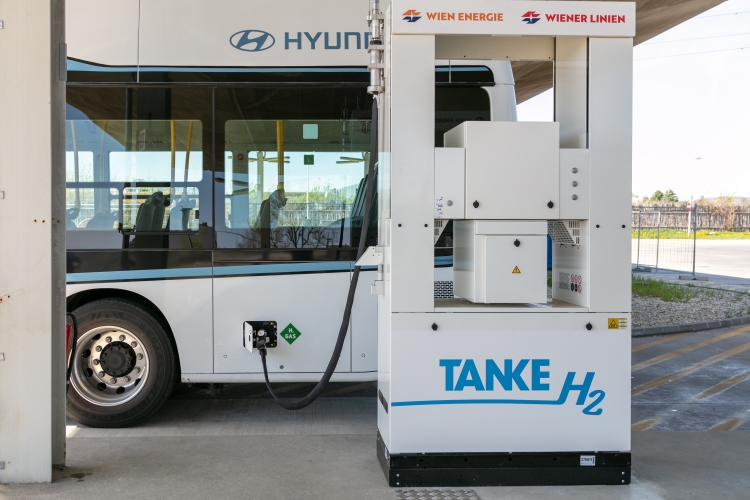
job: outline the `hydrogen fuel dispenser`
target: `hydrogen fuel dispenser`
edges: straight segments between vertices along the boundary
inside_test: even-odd
[[[632,39],[635,33],[635,3],[622,2],[393,0],[384,15],[375,1],[369,14],[371,91],[379,101],[378,247],[371,247],[360,263],[378,265],[378,279],[371,287],[378,300],[378,456],[390,486],[419,486],[546,484],[626,484],[630,482],[630,223],[632,114]],[[554,123],[465,121],[445,134],[444,148],[434,147],[435,99],[435,60],[494,59],[517,61],[550,61],[554,66]],[[453,220],[453,297],[435,298],[434,232],[447,220]],[[547,297],[546,235],[553,237],[551,298]]]

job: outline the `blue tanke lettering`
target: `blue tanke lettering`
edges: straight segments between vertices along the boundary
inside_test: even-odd
[[[502,370],[494,360],[488,358],[485,362],[485,376],[483,380],[474,360],[470,359],[463,360],[459,359],[444,359],[439,361],[439,365],[445,369],[445,391],[462,391],[467,388],[472,388],[476,391],[495,391],[495,381],[505,391],[512,391],[514,386],[521,391],[549,391],[549,384],[542,381],[550,378],[549,371],[542,371],[542,368],[550,366],[550,359],[520,359],[515,365],[512,359],[504,359]],[[523,376],[524,372],[529,364],[531,364],[531,390]],[[566,382],[570,390],[580,390],[580,386],[573,385],[572,380]],[[457,381],[455,377],[455,370],[461,366]],[[591,384],[587,379],[582,385]]]
[[[462,391],[466,387],[472,387],[478,391],[484,391],[485,389],[473,360],[469,359],[465,361],[457,382],[455,388],[456,391]]]

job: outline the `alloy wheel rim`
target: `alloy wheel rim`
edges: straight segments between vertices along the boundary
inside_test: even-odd
[[[77,342],[76,355],[71,376],[71,385],[80,396],[94,405],[107,407],[121,405],[131,400],[142,391],[149,374],[149,358],[141,338],[136,334],[121,327],[111,326],[101,326],[84,333]]]

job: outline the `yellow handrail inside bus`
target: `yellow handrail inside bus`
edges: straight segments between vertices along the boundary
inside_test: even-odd
[[[171,155],[171,184],[175,183],[175,152],[176,154],[175,146],[175,121],[170,119],[170,133]],[[174,197],[175,191],[173,185],[170,188],[170,203]]]
[[[75,198],[74,207],[79,210],[81,206],[80,199],[80,189],[78,185],[79,181],[79,167],[78,150],[75,126],[75,121],[71,119],[70,123],[71,127],[71,137],[73,145],[74,161],[74,182],[76,183],[75,192]]]
[[[191,142],[193,130],[193,120],[189,121],[187,136],[186,147],[186,152],[184,172],[184,182],[187,183],[188,179],[189,163],[189,159],[191,146]],[[187,200],[187,193],[186,195],[187,186],[184,186],[182,193],[182,200],[185,201]]]
[[[104,183],[104,169],[103,165],[104,159],[104,145],[108,123],[108,121],[104,119],[102,127],[102,134],[100,143],[99,166],[99,181]],[[99,213],[104,214],[109,211],[105,203],[105,194],[109,190],[103,187],[100,191],[100,200]]]
[[[284,191],[284,122],[278,119],[276,123],[277,157],[277,161],[278,183],[277,187],[283,199]]]

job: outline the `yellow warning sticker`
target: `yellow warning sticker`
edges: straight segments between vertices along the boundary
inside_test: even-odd
[[[512,272],[512,274],[520,274],[521,272],[518,266],[515,266]]]
[[[626,329],[628,325],[627,324],[627,318],[608,318],[608,329]]]

